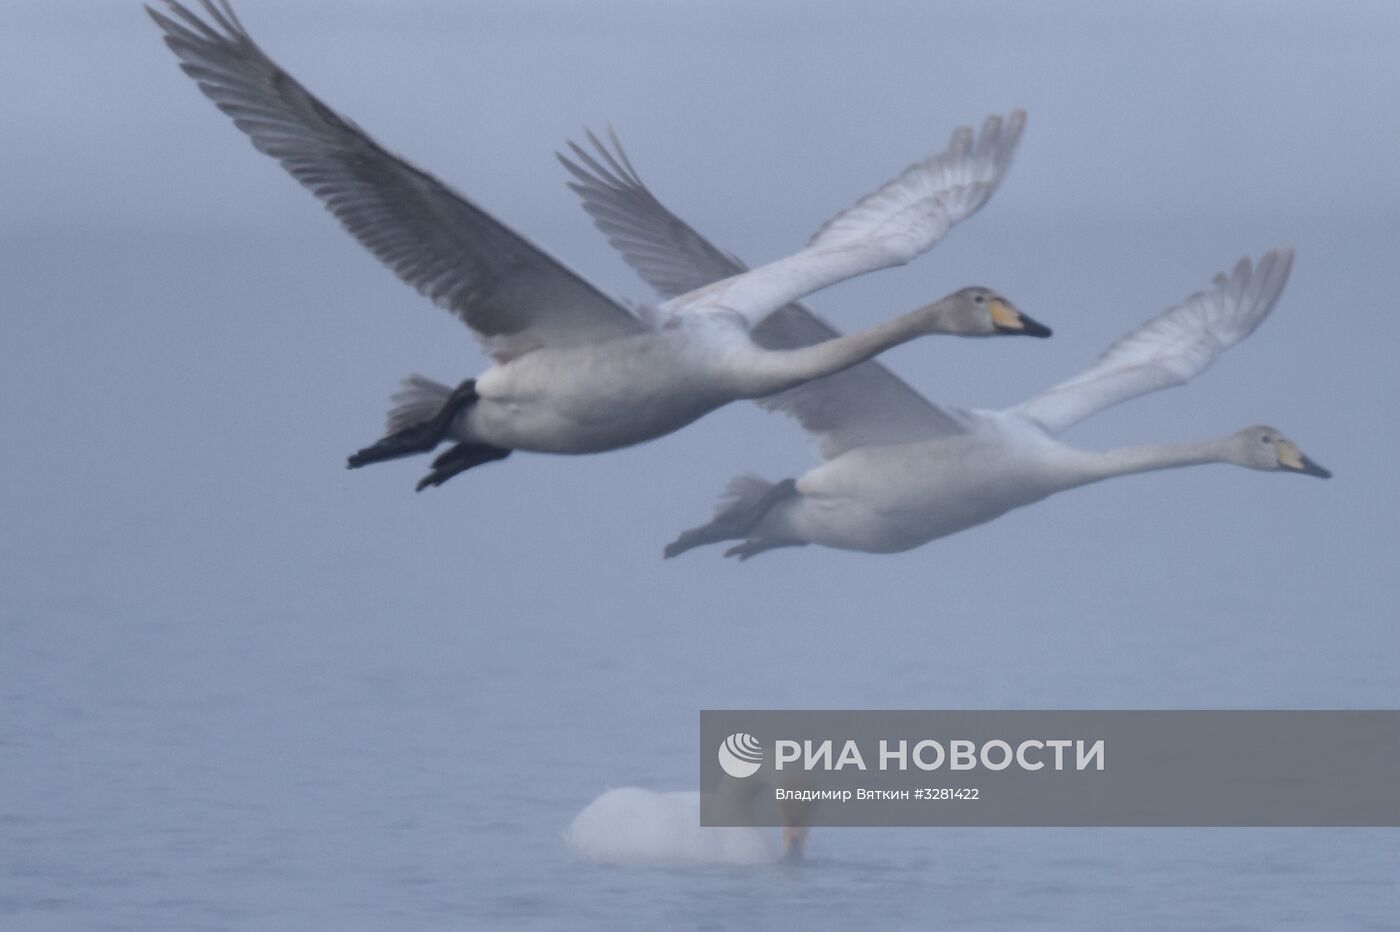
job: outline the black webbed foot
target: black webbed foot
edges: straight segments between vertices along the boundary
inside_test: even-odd
[[[408,427],[388,436],[348,457],[347,467],[352,469],[409,455],[428,452],[435,448],[441,439],[441,433],[435,420]]]
[[[457,474],[486,463],[502,459],[510,455],[511,450],[483,444],[459,443],[434,460],[431,472],[416,484],[416,492],[431,486],[439,486]]]

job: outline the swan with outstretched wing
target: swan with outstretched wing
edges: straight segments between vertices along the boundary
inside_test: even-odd
[[[1009,169],[1025,116],[988,117],[979,132],[960,128],[946,149],[924,160],[828,222],[804,249],[768,265],[713,280],[642,315],[634,314],[431,175],[396,156],[311,94],[259,48],[226,0],[200,0],[201,16],[176,0],[165,0],[165,12],[147,8],[189,77],[256,145],[314,193],[356,239],[416,290],[459,317],[481,340],[494,365],[455,389],[418,375],[406,379],[389,417],[389,436],[349,457],[351,467],[433,450],[445,440],[454,444],[435,460],[420,489],[517,450],[572,454],[615,449],[662,436],[729,402],[778,393],[811,379],[840,372],[914,337],[940,333],[973,336],[1049,333],[990,289],[970,287],[861,333],[788,348],[767,348],[754,341],[750,330],[791,300],[846,278],[903,263],[932,247],[955,223],[981,208]]]
[[[1214,462],[1328,478],[1330,474],[1274,428],[1257,425],[1213,441],[1120,448],[1104,452],[1080,451],[1058,440],[1056,434],[1094,413],[1142,394],[1187,382],[1205,370],[1224,351],[1252,333],[1275,307],[1292,267],[1292,249],[1270,250],[1256,263],[1242,258],[1229,274],[1216,275],[1213,287],[1156,316],[1109,347],[1095,367],[1005,411],[948,409],[932,404],[874,359],[758,402],[793,416],[818,440],[824,463],[799,478],[772,482],[747,474],[731,480],[710,522],[683,533],[664,550],[668,558],[705,544],[739,540],[725,554],[744,559],[773,548],[813,544],[871,552],[899,552],[981,523],[1064,490],[1119,475]],[[628,262],[664,296],[674,289],[696,290],[706,276],[734,274],[743,263],[711,244],[650,194],[613,135],[610,148],[591,135],[593,154],[575,144],[566,162],[586,211]],[[801,304],[787,304],[754,329],[754,340],[766,346],[790,346],[832,339],[837,332]]]

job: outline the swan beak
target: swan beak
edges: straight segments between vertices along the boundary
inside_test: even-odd
[[[1044,338],[1052,335],[1051,329],[1023,314],[1003,299],[993,298],[988,304],[994,327],[1000,333],[1029,336]]]
[[[1285,441],[1278,444],[1278,460],[1281,469],[1326,479],[1332,477],[1332,472],[1313,461],[1301,452],[1295,444]]]
[[[784,854],[782,860],[786,863],[794,863],[801,862],[805,856],[805,841],[807,833],[807,826],[784,826],[783,830],[784,846]]]

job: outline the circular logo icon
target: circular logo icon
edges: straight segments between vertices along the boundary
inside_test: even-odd
[[[718,752],[718,760],[725,773],[734,778],[745,778],[753,775],[760,768],[763,758],[763,749],[761,743],[752,735],[745,733],[735,733],[727,737],[721,745]]]

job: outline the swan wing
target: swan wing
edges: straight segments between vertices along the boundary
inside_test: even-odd
[[[615,133],[609,128],[609,147],[590,131],[585,131],[593,153],[570,140],[571,157],[557,152],[556,157],[575,179],[567,184],[579,197],[595,226],[633,269],[662,297],[669,299],[747,271],[747,265],[731,254],[718,249],[663,205],[646,186],[631,163]]]
[[[168,16],[147,7],[185,71],[202,91],[248,135],[257,149],[271,156],[317,196],[353,236],[413,288],[464,320],[495,358],[502,361],[540,347],[595,343],[644,330],[644,325],[619,304],[429,174],[384,149],[357,126],[326,106],[283,70],[257,46],[225,0],[199,0],[206,17],[200,17],[175,0],[166,0]]]
[[[610,148],[589,132],[592,153],[571,141],[572,157],[558,156],[574,178],[570,185],[599,229],[625,260],[665,299],[746,271],[743,261],[717,248],[658,200],[641,180],[614,133],[609,131]],[[790,415],[818,439],[822,455],[829,458],[856,446],[909,442],[963,430],[959,417],[934,405],[874,359],[832,375],[756,401],[760,406]],[[768,349],[792,349],[837,338],[840,332],[801,304],[792,302],[765,318],[751,333],[756,343]]]
[[[1184,384],[1208,368],[1223,351],[1251,334],[1271,312],[1288,279],[1293,259],[1292,248],[1268,251],[1255,264],[1247,257],[1240,259],[1230,274],[1217,274],[1212,289],[1194,294],[1118,340],[1104,352],[1095,366],[1010,410],[1037,422],[1053,435],[1095,413],[1123,401],[1166,387]]]
[[[854,276],[906,263],[935,245],[953,225],[976,212],[998,187],[1009,168],[1026,119],[1019,109],[1006,118],[990,115],[976,134],[969,126],[955,130],[947,148],[912,166],[823,225],[801,252],[676,297],[661,306],[664,313],[731,313],[741,315],[751,327],[795,299]]]

